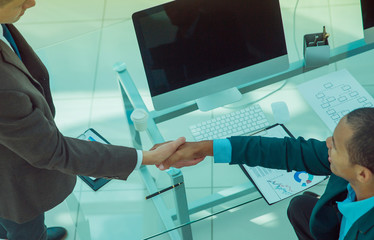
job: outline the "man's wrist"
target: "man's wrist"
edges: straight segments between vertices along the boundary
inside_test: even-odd
[[[152,152],[153,151],[147,151],[143,150],[142,153],[143,154],[142,165],[151,165],[156,164],[152,162],[153,157]]]
[[[211,156],[215,155],[213,153],[213,140],[204,140],[206,141],[201,141],[200,144],[200,150],[199,152],[203,154],[205,156]]]

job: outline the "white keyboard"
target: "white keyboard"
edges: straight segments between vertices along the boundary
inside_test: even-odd
[[[190,126],[190,130],[192,134],[196,141],[207,140],[220,139],[232,136],[246,135],[247,134],[264,128],[270,125],[263,111],[259,105],[256,104],[249,107],[217,117],[213,119],[202,122],[195,125]]]

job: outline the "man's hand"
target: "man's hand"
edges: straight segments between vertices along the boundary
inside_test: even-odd
[[[143,157],[142,164],[145,165],[158,165],[160,164],[167,159],[177,150],[179,146],[185,143],[185,139],[186,138],[182,137],[174,141],[171,141],[163,144],[159,144],[156,148],[154,147],[148,151],[143,151]]]
[[[167,169],[171,167],[179,168],[187,166],[192,166],[197,164],[203,160],[207,156],[213,156],[213,141],[203,141],[199,142],[187,142],[182,145],[177,149],[175,153],[171,155],[168,159],[164,161],[158,166],[160,170]],[[157,148],[163,145],[155,145],[152,149],[156,147]]]

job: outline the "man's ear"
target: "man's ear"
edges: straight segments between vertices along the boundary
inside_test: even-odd
[[[357,180],[362,183],[367,183],[372,181],[374,176],[371,170],[365,167],[360,165],[356,165]]]

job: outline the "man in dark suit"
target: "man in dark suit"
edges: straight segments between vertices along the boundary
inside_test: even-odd
[[[333,136],[328,138],[325,142],[312,139],[306,140],[300,137],[296,139],[292,138],[272,138],[253,136],[233,137],[226,139],[186,143],[180,147],[178,151],[162,164],[162,168],[175,167],[182,167],[186,164],[190,165],[192,161],[198,162],[203,160],[205,156],[215,156],[214,162],[228,162],[232,164],[246,164],[250,166],[259,166],[280,169],[302,171],[315,175],[331,175],[324,193],[320,198],[309,193],[298,196],[292,199],[287,213],[299,239],[307,240],[311,239],[328,240],[374,239],[374,108],[361,108],[353,111],[342,118],[335,129]]]
[[[0,158],[0,190],[2,194],[0,198],[0,238],[36,240],[43,239],[64,239],[67,230],[59,227],[46,229],[44,222],[44,212],[54,207],[63,201],[72,191],[76,182],[76,175],[82,175],[96,177],[102,177],[126,180],[132,171],[142,165],[159,164],[173,153],[180,144],[184,143],[185,139],[181,138],[168,144],[160,150],[142,151],[120,146],[108,145],[80,140],[63,136],[59,131],[54,121],[55,110],[52,100],[49,84],[49,78],[47,70],[35,53],[22,36],[12,24],[24,14],[25,10],[35,5],[35,0],[0,0]]]

